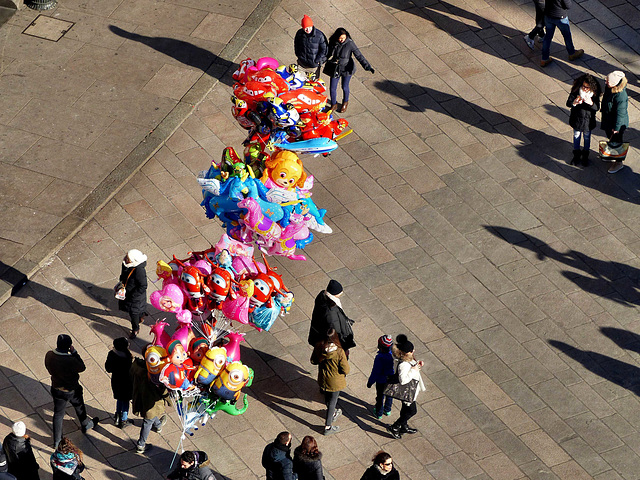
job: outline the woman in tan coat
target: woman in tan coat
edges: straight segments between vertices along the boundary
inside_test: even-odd
[[[327,411],[324,431],[324,435],[329,435],[338,431],[340,428],[332,423],[342,414],[342,410],[336,407],[337,402],[340,392],[346,388],[346,377],[350,369],[347,357],[339,342],[337,334],[334,329],[329,329],[324,339],[317,343],[311,357],[311,363],[318,366],[318,383],[325,396],[325,402],[327,406]]]

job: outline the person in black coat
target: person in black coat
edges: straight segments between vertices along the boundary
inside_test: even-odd
[[[292,435],[287,431],[280,433],[273,442],[267,445],[264,449],[261,462],[266,471],[266,480],[298,480],[297,474],[293,473],[293,461],[290,454]]]
[[[12,432],[6,436],[3,442],[2,449],[6,457],[8,469],[4,470],[21,480],[39,480],[39,466],[35,458],[30,442],[30,438],[26,433],[26,425],[21,421],[13,423]]]
[[[395,469],[391,455],[383,451],[379,451],[373,458],[373,464],[365,471],[360,480],[400,480],[399,472]]]
[[[591,131],[596,127],[596,113],[600,108],[600,103],[601,89],[598,81],[591,74],[583,74],[575,80],[566,103],[567,107],[571,108],[569,121],[570,125],[573,129],[573,158],[570,164],[575,165],[580,162],[583,166],[587,166],[590,148]],[[580,149],[581,137],[584,136],[584,147],[582,151]]]
[[[116,291],[123,285],[126,290],[125,298],[119,301],[119,309],[128,313],[131,321],[131,327],[130,338],[134,340],[139,332],[139,324],[144,322],[144,317],[148,314],[146,313],[147,297],[147,285],[146,266],[147,256],[138,250],[132,248],[124,258],[118,285],[116,285]]]
[[[336,110],[337,106],[337,89],[338,83],[341,79],[343,94],[343,101],[339,111],[342,113],[346,112],[349,100],[350,91],[349,86],[350,81],[356,70],[356,66],[353,57],[355,57],[365,70],[375,74],[375,71],[360,51],[346,29],[339,27],[329,39],[329,55],[332,60],[337,60],[338,64],[336,75],[330,79],[330,92],[331,110]]]
[[[116,400],[116,407],[115,420],[118,427],[122,428],[128,424],[128,419],[129,403],[132,398],[133,381],[130,372],[133,359],[132,355],[129,349],[129,341],[124,337],[118,337],[113,342],[114,349],[109,352],[105,364],[105,369],[107,373],[111,373],[111,384],[113,395]]]
[[[348,357],[348,350],[356,346],[353,333],[351,326],[354,322],[346,316],[342,308],[340,298],[343,293],[342,285],[338,281],[331,279],[325,291],[321,291],[316,297],[313,311],[308,339],[308,343],[313,347],[326,338],[327,331],[332,328],[336,331],[341,345]]]
[[[314,26],[312,19],[305,14],[300,24],[302,28],[297,31],[294,40],[294,49],[299,67],[307,73],[313,73],[315,78],[319,78],[322,64],[326,62],[328,46],[325,34]]]
[[[180,457],[180,463],[173,472],[170,473],[167,478],[170,480],[216,480],[214,475],[210,468],[206,466],[209,462],[207,454],[203,451],[184,451]]]
[[[313,436],[305,436],[302,441],[301,445],[294,450],[293,465],[293,470],[298,476],[298,480],[324,480],[323,470],[321,462],[322,456],[318,449],[317,442]]]

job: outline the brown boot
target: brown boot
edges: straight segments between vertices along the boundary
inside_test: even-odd
[[[349,103],[347,100],[345,103],[344,101],[339,111],[341,113],[345,113],[347,111],[348,103]]]

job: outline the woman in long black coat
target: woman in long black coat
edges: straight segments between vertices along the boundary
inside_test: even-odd
[[[293,472],[298,475],[298,480],[324,480],[322,464],[321,465],[322,454],[319,450],[314,436],[305,436],[302,441],[301,445],[294,450],[293,467]]]
[[[131,375],[130,370],[133,360],[132,354],[129,349],[129,343],[127,339],[123,337],[119,337],[113,341],[114,349],[109,352],[105,363],[105,368],[106,372],[111,373],[111,385],[114,398],[116,401],[116,407],[115,420],[118,427],[122,428],[127,425],[129,408],[129,403],[132,398],[133,381]]]
[[[337,281],[332,279],[325,290],[321,291],[316,298],[312,315],[308,340],[309,345],[315,347],[318,343],[326,338],[327,332],[331,328],[335,330],[341,345],[348,357],[349,349],[356,347],[352,327],[353,321],[347,317],[342,307],[340,298],[343,293],[342,285]]]
[[[337,106],[337,91],[338,81],[342,81],[343,99],[342,105],[339,111],[342,113],[346,112],[350,96],[349,83],[356,70],[356,66],[353,57],[355,57],[365,70],[375,74],[374,70],[355,44],[347,30],[341,27],[336,30],[329,40],[329,54],[332,59],[337,59],[338,65],[337,76],[331,77],[330,82],[331,110],[336,110]]]
[[[574,164],[582,163],[583,166],[587,166],[590,149],[590,144],[591,132],[596,126],[596,113],[600,108],[600,103],[601,89],[599,83],[596,78],[589,74],[583,74],[575,80],[568,98],[566,105],[571,108],[570,113],[569,123],[573,130],[573,158],[570,164]],[[584,148],[580,150],[581,137],[584,137]]]
[[[124,300],[119,300],[119,309],[128,313],[131,321],[131,329],[130,338],[134,340],[139,332],[139,324],[144,322],[143,318],[147,315],[146,311],[147,301],[147,285],[146,266],[147,256],[138,250],[132,248],[123,259],[120,279],[120,283],[126,287],[126,295]]]

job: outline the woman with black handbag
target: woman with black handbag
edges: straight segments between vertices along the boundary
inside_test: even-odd
[[[329,45],[328,50],[331,58],[327,62],[324,72],[330,76],[330,85],[331,111],[337,110],[337,89],[338,83],[341,79],[343,94],[343,101],[339,112],[342,113],[346,112],[349,100],[350,91],[349,86],[350,81],[356,70],[355,62],[352,57],[355,57],[365,70],[375,74],[375,71],[360,51],[350,36],[347,30],[341,27],[336,30],[329,40]],[[336,61],[337,61],[337,70],[332,71]]]
[[[139,325],[144,322],[144,317],[147,316],[146,308],[147,302],[147,285],[146,266],[147,256],[136,249],[131,249],[123,259],[119,281],[115,288],[120,310],[129,314],[131,325],[130,339],[135,339],[139,332]]]
[[[401,334],[396,337],[396,344],[394,347],[394,354],[400,361],[397,368],[398,383],[389,385],[385,393],[402,400],[402,406],[398,420],[387,428],[394,438],[400,439],[405,432],[410,434],[418,432],[417,430],[408,426],[408,420],[414,416],[417,412],[416,400],[420,392],[426,390],[421,376],[420,371],[424,363],[422,360],[416,361],[414,354],[415,349],[412,343],[408,339],[405,335]]]

